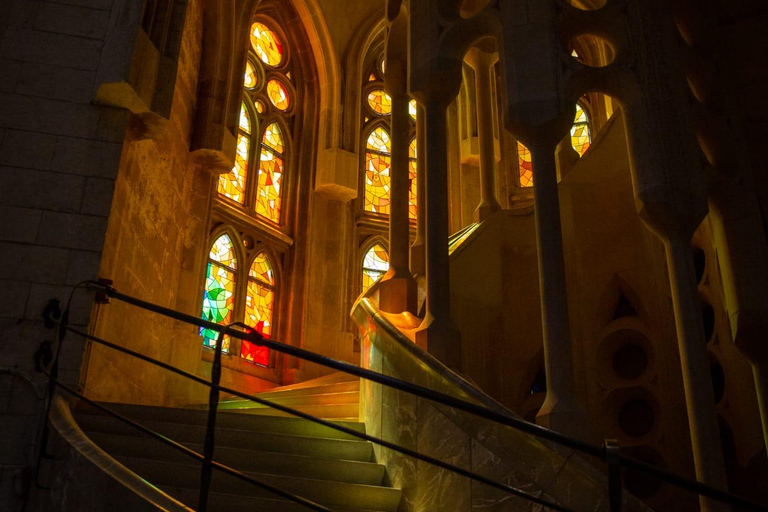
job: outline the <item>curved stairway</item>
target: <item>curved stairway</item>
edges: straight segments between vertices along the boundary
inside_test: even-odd
[[[239,400],[224,400],[217,421],[215,460],[247,473],[254,478],[320,503],[334,510],[395,512],[400,500],[400,490],[388,487],[385,466],[374,462],[372,444],[302,419],[274,415],[276,411]],[[181,453],[92,408],[77,406],[75,420],[90,439],[118,461],[144,479],[193,509],[197,509],[200,474],[200,464]],[[357,422],[359,380],[345,376],[332,375],[315,380],[262,393],[258,395],[336,422],[344,417],[343,425],[364,432],[364,424]],[[201,453],[203,449],[207,411],[199,409],[183,409],[117,404],[108,404],[110,408]],[[308,509],[233,477],[214,470],[208,510],[212,512],[243,512],[248,511],[293,512]],[[154,510],[148,503],[127,496],[116,500],[111,512],[125,511]]]

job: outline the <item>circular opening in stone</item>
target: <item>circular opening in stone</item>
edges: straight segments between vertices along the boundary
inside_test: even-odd
[[[716,404],[719,404],[723,398],[725,390],[725,375],[722,366],[714,355],[710,353],[710,368],[714,395]]]
[[[621,378],[627,380],[634,380],[641,376],[646,370],[648,366],[648,357],[644,347],[634,343],[629,343],[622,346],[614,353],[613,360],[613,367],[616,374]]]
[[[713,308],[710,304],[704,303],[702,305],[702,318],[704,330],[705,337],[705,341],[709,343],[714,333],[715,323],[715,317]]]
[[[701,283],[704,275],[705,269],[706,259],[706,255],[703,249],[698,248],[694,250],[693,259],[696,277],[697,283]]]
[[[589,35],[582,35],[576,37],[570,41],[569,48],[569,53],[573,59],[586,66],[598,68],[610,65],[615,60],[615,52],[612,46],[605,40],[597,36]]]
[[[602,7],[606,4],[607,0],[566,0],[566,2],[572,6],[581,10],[590,11],[596,10]]]
[[[623,432],[631,437],[639,438],[649,433],[653,427],[655,422],[655,414],[652,408],[646,401],[639,399],[632,399],[623,405],[620,410],[618,416],[619,425]]]

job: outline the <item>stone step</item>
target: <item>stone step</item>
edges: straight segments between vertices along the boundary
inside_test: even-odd
[[[368,462],[372,461],[372,446],[369,442],[346,439],[313,437],[264,432],[256,433],[251,431],[222,428],[216,431],[216,446],[309,456],[319,458],[338,459]],[[135,429],[111,417],[94,415],[78,415],[77,420],[82,430],[88,434],[97,432],[133,437],[147,437]],[[204,443],[205,427],[201,426],[151,421],[142,421],[143,425],[180,443]]]
[[[325,426],[314,423],[300,418],[292,417],[257,415],[245,415],[234,412],[220,411],[217,415],[217,427],[256,432],[274,433],[344,439],[355,439],[354,437]],[[192,409],[186,409],[109,403],[104,405],[125,416],[141,423],[145,421],[154,421],[164,423],[174,423],[201,426],[207,425],[208,410]],[[75,414],[77,418],[83,415],[106,416],[106,414],[86,405],[79,404]],[[364,433],[365,428],[363,423],[356,422],[334,421],[340,425]]]
[[[356,421],[359,417],[359,406],[356,402],[352,404],[307,405],[298,405],[293,407],[294,409],[319,418],[343,421]],[[246,404],[220,404],[221,410],[225,410],[245,414],[290,417],[291,414],[267,407],[253,407],[251,401]]]
[[[221,493],[209,493],[208,512],[262,512],[266,511],[273,512],[306,512],[311,509],[297,503],[280,499],[272,499]],[[199,501],[199,491],[195,489],[167,488],[162,488],[163,491],[173,496],[191,508],[196,509]],[[333,512],[380,512],[382,511],[344,509],[336,508]]]
[[[267,398],[274,396],[286,397],[312,395],[317,394],[343,393],[348,392],[358,392],[360,385],[359,378],[353,381],[349,381],[296,388],[290,387],[280,387],[265,391],[257,394],[257,396]]]
[[[382,485],[385,467],[377,463],[343,460],[337,460],[300,455],[217,446],[214,453],[214,460],[242,471],[246,471],[370,485]],[[135,458],[144,458],[183,463],[195,463],[189,456],[172,447],[154,439],[93,432],[88,432],[89,437],[99,446],[113,456],[123,456]],[[195,443],[183,443],[188,447],[199,453],[203,453],[203,445]]]
[[[313,406],[344,405],[353,404],[357,406],[359,403],[359,391],[349,391],[347,392],[307,394],[298,394],[291,396],[286,396],[278,393],[260,394],[257,396],[281,405],[290,407],[297,406]],[[233,399],[229,400],[220,401],[219,408],[224,409],[231,405],[237,408],[263,408],[268,406],[244,399]]]
[[[256,473],[248,472],[248,476],[330,507],[339,508],[371,510],[380,510],[386,512],[396,512],[400,500],[401,490],[387,487],[345,483],[314,479]],[[165,487],[195,489],[198,485],[200,474],[200,464],[184,464],[146,459],[117,456],[119,461],[154,485]],[[266,490],[219,471],[214,471],[210,488],[215,492],[269,498],[274,498],[274,494]]]

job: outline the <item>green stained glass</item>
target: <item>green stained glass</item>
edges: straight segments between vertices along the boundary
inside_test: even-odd
[[[232,322],[232,316],[234,305],[236,260],[231,239],[228,235],[224,234],[215,241],[210,252],[206,275],[206,281],[203,299],[202,318],[218,324],[228,324]],[[201,328],[199,333],[203,338],[204,347],[215,348],[219,332],[211,329]],[[226,336],[223,341],[222,351],[229,352],[229,340]]]

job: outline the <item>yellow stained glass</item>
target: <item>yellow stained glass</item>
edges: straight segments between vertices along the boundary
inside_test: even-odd
[[[251,264],[246,295],[245,314],[244,318],[246,324],[254,328],[266,337],[270,337],[272,333],[272,322],[274,307],[275,292],[273,287],[274,279],[272,267],[265,253],[259,253]],[[269,362],[269,350],[264,347],[245,341],[241,344],[241,356],[248,361],[267,366]]]
[[[409,218],[413,220],[417,220],[417,142],[415,136],[410,143],[409,152]]]
[[[250,38],[253,49],[256,54],[266,65],[274,67],[279,65],[282,61],[283,57],[283,47],[282,43],[275,32],[262,23],[257,22],[252,25]]]
[[[236,258],[231,238],[227,234],[223,234],[213,244],[209,255],[203,301],[202,318],[209,321],[220,324],[227,324],[232,322],[232,315],[234,304]],[[204,347],[215,348],[219,333],[211,329],[201,328],[199,333],[203,338]],[[222,348],[225,353],[229,350],[229,338],[224,336]]]
[[[369,105],[374,112],[380,115],[387,115],[392,113],[392,102],[391,97],[383,90],[377,89],[370,92],[367,99]]]
[[[363,260],[362,285],[362,291],[365,292],[389,269],[389,260],[387,250],[380,244],[374,244],[366,253]]]
[[[586,113],[581,106],[577,103],[575,119],[571,132],[572,145],[575,151],[581,156],[589,149],[591,142],[591,138]]]
[[[272,122],[266,129],[263,137],[258,178],[258,185],[255,209],[257,214],[275,223],[280,223],[281,199],[281,188],[284,169],[284,162],[281,154],[284,147],[282,135],[277,124]]]
[[[249,89],[253,88],[257,85],[258,81],[258,77],[255,70],[253,66],[250,62],[246,62],[246,68],[244,78],[244,87]]]
[[[267,95],[271,103],[279,110],[284,111],[290,107],[290,99],[289,94],[285,86],[279,81],[275,79],[271,79],[267,83],[266,89]]]
[[[235,164],[232,170],[226,174],[220,175],[217,189],[219,193],[241,204],[244,203],[245,186],[248,170],[248,163],[249,147],[250,141],[248,136],[242,133],[238,133],[237,148]]]
[[[255,102],[255,106],[258,113],[263,113],[266,111],[266,107],[264,103],[262,101],[258,100]]]
[[[533,187],[533,171],[531,154],[528,148],[518,141],[518,161],[520,185],[522,187]]]
[[[374,81],[378,80],[377,79],[374,73],[371,73],[368,78],[368,80],[369,82]]]
[[[367,140],[367,146],[365,166],[365,177],[364,210],[388,215],[390,211],[390,138],[388,132],[382,127],[378,127],[372,131]]]
[[[412,99],[409,102],[409,114],[413,121],[416,122],[418,109],[417,108],[417,104],[416,100]]]
[[[241,105],[240,115],[239,128],[247,134],[251,134],[251,125],[250,116],[244,102]]]

